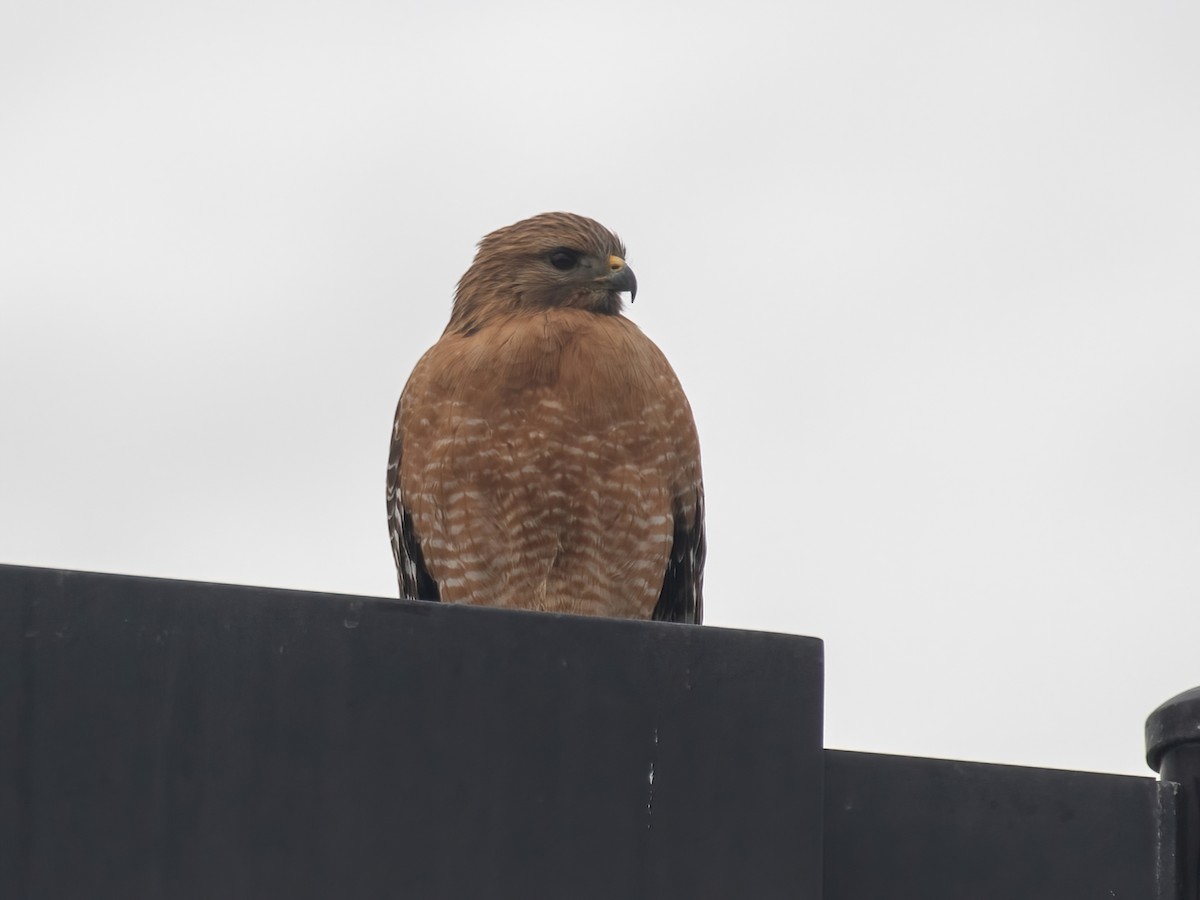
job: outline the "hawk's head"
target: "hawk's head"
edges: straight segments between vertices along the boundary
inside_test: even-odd
[[[622,310],[620,293],[628,290],[633,300],[638,285],[631,269],[625,264],[625,248],[617,236],[594,220],[570,213],[557,212],[538,215],[492,232],[481,241],[473,263],[459,282],[450,326],[452,330],[471,330],[495,314],[553,307],[570,307],[613,316]]]

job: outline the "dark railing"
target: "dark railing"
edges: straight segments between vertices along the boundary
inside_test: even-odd
[[[1164,780],[822,750],[822,644],[811,638],[656,623],[627,622],[18,567],[0,567],[0,898],[521,898],[595,898],[865,900],[1136,898],[1180,900],[1194,866],[1195,743],[1200,710],[1165,704],[1150,754]]]
[[[1146,724],[1147,763],[1160,774],[1161,780],[1178,788],[1178,813],[1175,821],[1179,862],[1177,875],[1178,889],[1176,896],[1184,900],[1200,900],[1200,686],[1168,700],[1150,715]]]

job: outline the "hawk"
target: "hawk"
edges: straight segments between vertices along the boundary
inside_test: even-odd
[[[449,324],[436,344],[421,357],[402,392],[395,416],[387,475],[388,524],[402,596],[406,598],[591,615],[701,623],[705,551],[704,502],[698,438],[689,403],[664,354],[622,312],[621,292],[636,297],[637,283],[618,236],[590,218],[561,212],[541,214],[484,236],[472,264],[458,283]]]

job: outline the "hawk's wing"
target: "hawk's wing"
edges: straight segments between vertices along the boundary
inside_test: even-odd
[[[704,525],[704,498],[702,485],[697,485],[693,513],[689,522],[685,511],[677,501],[674,513],[674,535],[662,589],[651,618],[657,620],[701,625],[703,615],[702,589],[706,544]]]
[[[397,411],[387,469],[387,489],[386,494],[391,544],[399,576],[400,594],[405,599],[440,601],[438,584],[426,567],[419,540],[414,528],[411,512],[405,505],[402,493],[400,476],[403,444],[398,409]]]

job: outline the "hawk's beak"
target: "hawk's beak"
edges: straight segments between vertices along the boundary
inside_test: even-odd
[[[636,298],[637,288],[637,280],[632,270],[620,256],[609,256],[608,262],[610,270],[608,281],[610,290],[620,292],[629,291],[631,304]]]

